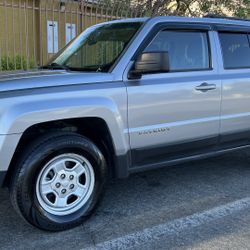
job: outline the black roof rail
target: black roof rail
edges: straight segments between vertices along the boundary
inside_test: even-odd
[[[250,21],[250,19],[246,19],[238,17],[230,17],[221,15],[213,14],[206,14],[208,15],[204,15],[203,18],[215,18],[224,19],[235,20],[246,21]]]

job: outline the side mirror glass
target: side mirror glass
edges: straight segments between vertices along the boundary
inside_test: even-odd
[[[144,74],[162,73],[169,72],[169,57],[168,52],[143,52],[136,60],[134,65],[134,69],[129,72],[129,79],[138,79]]]

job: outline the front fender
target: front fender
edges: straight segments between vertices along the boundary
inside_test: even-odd
[[[0,149],[0,162],[4,163],[0,167],[0,171],[5,171],[8,167],[12,156],[18,143],[17,140],[20,140],[22,133],[30,127],[37,124],[45,122],[67,119],[91,117],[97,117],[103,119],[107,124],[113,140],[116,155],[125,155],[129,149],[129,145],[127,123],[127,101],[126,90],[124,89],[116,89],[113,93],[110,89],[101,91],[101,96],[96,95],[95,91],[68,93],[59,93],[55,94],[51,93],[47,94],[37,94],[29,96],[18,96],[1,100],[3,108],[0,109],[0,131],[3,141],[2,145],[8,145],[8,155],[6,158],[3,153],[5,146]]]

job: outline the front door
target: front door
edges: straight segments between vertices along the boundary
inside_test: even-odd
[[[210,151],[217,145],[218,140],[220,117],[221,87],[221,82],[217,70],[217,63],[215,49],[211,41],[213,41],[213,32],[205,30],[187,29],[183,30],[178,28],[169,30],[166,25],[166,29],[161,29],[144,50],[149,52],[156,51],[165,51],[169,53],[170,73],[152,74],[144,74],[140,80],[126,80],[128,95],[128,116],[132,163],[133,167],[144,167],[148,165],[161,164],[167,161],[184,158],[190,156]]]

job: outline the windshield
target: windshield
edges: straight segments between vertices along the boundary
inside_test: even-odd
[[[80,35],[71,43],[56,55],[44,68],[65,69],[83,71],[108,72],[111,67],[133,37],[140,27],[142,23],[138,22],[125,22],[123,23],[114,23],[106,24],[99,26],[94,26],[89,28],[84,32]]]

